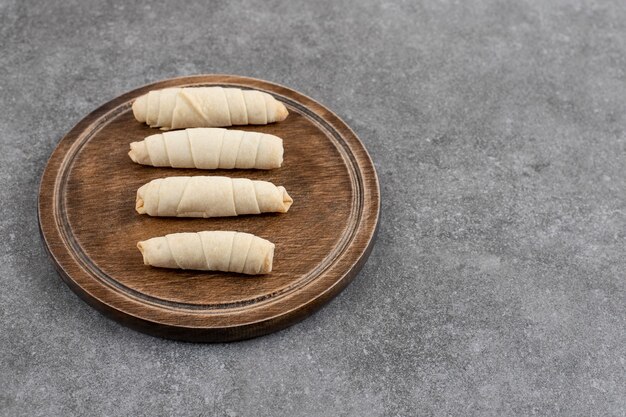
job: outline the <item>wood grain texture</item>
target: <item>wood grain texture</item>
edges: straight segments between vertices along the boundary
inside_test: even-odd
[[[278,330],[305,318],[341,291],[359,271],[371,251],[379,216],[380,198],[377,177],[369,155],[354,133],[335,114],[306,96],[282,86],[251,78],[219,75],[201,75],[161,81],[130,92],[107,103],[83,119],[62,139],[50,158],[41,181],[39,197],[39,219],[41,232],[52,259],[65,282],[92,306],[125,325],[150,334],[182,340],[213,342],[245,339]],[[203,170],[147,167],[133,163],[127,155],[129,144],[157,132],[135,120],[130,109],[133,99],[153,89],[177,86],[201,86],[254,88],[271,94],[286,105],[291,115],[284,122],[263,126],[246,126],[237,128],[273,134],[284,139],[285,156],[282,168],[270,171],[250,170]],[[288,213],[205,219],[155,218],[137,214],[133,208],[137,187],[153,179],[173,175],[221,175],[270,181],[286,188],[295,201]],[[176,232],[194,232],[204,230],[233,230],[255,234],[276,244],[273,273],[256,277],[230,273],[169,270],[145,266],[136,245],[137,241]]]

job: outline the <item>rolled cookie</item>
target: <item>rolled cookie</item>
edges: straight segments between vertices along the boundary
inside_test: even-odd
[[[182,176],[156,179],[144,185],[137,190],[136,209],[138,213],[153,216],[195,217],[213,217],[234,216],[246,214],[257,214],[265,212],[287,212],[293,202],[284,187],[275,185],[270,182],[217,176]]]
[[[259,124],[266,124],[284,120],[288,114],[287,108],[270,94],[255,90],[244,90],[236,88],[208,87],[186,87],[182,88],[168,88],[160,90],[154,90],[136,99],[132,106],[134,116],[140,122],[144,122],[153,127],[160,127],[166,129],[174,129],[196,127],[223,127],[236,125]]]
[[[203,231],[196,233],[175,233],[138,242],[137,246],[143,256],[144,264],[157,267],[202,270],[211,270],[233,272],[248,274],[263,274],[271,272],[275,245],[266,240],[251,234],[231,231]]]
[[[149,136],[139,142],[131,142],[129,156],[133,161],[140,164],[161,167],[212,169],[231,169],[235,168],[248,169],[271,169],[280,167],[283,160],[283,143],[282,139],[273,135],[235,130],[228,130],[220,128],[192,128],[183,130],[171,131]]]

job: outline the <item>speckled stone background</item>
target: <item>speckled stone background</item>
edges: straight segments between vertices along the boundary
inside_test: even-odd
[[[626,1],[602,1],[285,1],[141,2],[0,0],[0,415],[5,416],[415,416],[479,415],[626,416],[626,130]],[[75,296],[57,276],[42,247],[36,216],[37,188],[46,160],[63,134],[95,107],[130,89],[164,78],[199,73],[232,73],[275,81],[306,93],[336,111],[359,135],[375,160],[383,196],[379,240],[367,265],[348,289],[314,316],[280,333],[240,343],[207,345],[172,342],[133,332],[100,315]]]

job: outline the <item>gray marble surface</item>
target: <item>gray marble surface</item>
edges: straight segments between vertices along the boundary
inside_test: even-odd
[[[0,0],[0,416],[416,416],[483,415],[626,416],[626,181],[626,3],[622,1],[345,1],[145,2]],[[65,286],[46,257],[37,228],[36,207],[38,182],[47,159],[61,136],[92,109],[128,90],[159,79],[197,73],[230,73],[268,79],[304,92],[336,111],[359,134],[375,161],[383,193],[379,241],[361,274],[342,294],[311,318],[282,332],[240,343],[208,345],[164,341],[129,330],[95,312]]]

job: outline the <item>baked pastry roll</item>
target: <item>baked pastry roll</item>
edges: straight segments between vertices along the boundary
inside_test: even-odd
[[[164,130],[195,127],[224,127],[228,126],[254,124],[261,125],[284,120],[289,115],[285,106],[271,95],[267,93],[255,90],[244,90],[236,88],[210,87],[184,87],[154,90],[136,99],[132,106],[133,114],[138,121],[147,123],[151,127],[160,127]]]
[[[263,274],[271,272],[275,245],[266,240],[251,234],[231,231],[203,231],[196,233],[175,233],[138,242],[137,246],[143,256],[144,264],[156,267],[201,270],[209,270],[233,272],[248,274]]]
[[[257,214],[267,212],[277,212],[284,213],[288,211],[293,202],[284,187],[275,185],[270,182],[218,176],[182,176],[156,179],[144,185],[137,190],[136,203],[136,211],[141,214],[147,214],[151,216],[198,217],[213,217],[234,216],[246,214]]]
[[[246,169],[271,169],[280,167],[283,160],[283,143],[282,139],[274,135],[236,130],[229,130],[218,128],[192,128],[183,130],[171,131],[149,136],[139,142],[131,142],[129,156],[136,163],[158,167],[190,168],[207,169],[231,169],[235,168]]]

